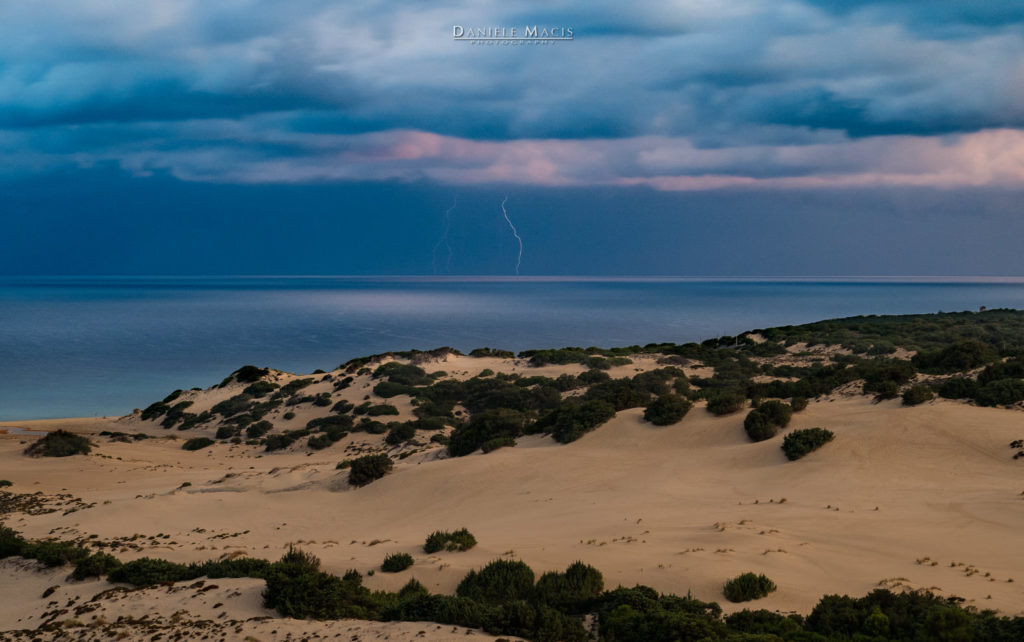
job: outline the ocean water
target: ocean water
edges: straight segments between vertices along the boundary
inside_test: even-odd
[[[386,351],[451,346],[465,351],[484,346],[508,349],[597,345],[604,347],[661,342],[696,341],[758,328],[862,314],[921,313],[1003,307],[1024,308],[1024,281],[1007,279],[1000,282],[880,281],[817,281],[642,279],[596,280],[475,278],[471,279],[383,278],[161,278],[43,279],[0,279],[0,420],[124,414],[161,398],[173,389],[213,385],[242,364],[266,365],[299,372],[333,368],[351,358]]]

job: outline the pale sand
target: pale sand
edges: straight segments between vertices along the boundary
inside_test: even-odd
[[[782,437],[753,445],[742,430],[743,412],[716,419],[699,404],[678,424],[660,429],[642,421],[640,409],[622,412],[609,423],[569,446],[538,436],[519,439],[519,447],[454,459],[443,458],[438,447],[397,462],[394,473],[361,489],[350,489],[335,465],[353,443],[379,447],[380,437],[357,434],[312,455],[302,444],[282,453],[263,453],[258,447],[218,445],[193,453],[180,451],[182,433],[135,420],[94,420],[82,430],[139,430],[179,439],[154,439],[128,444],[97,438],[93,456],[35,460],[22,455],[24,437],[0,436],[0,477],[12,480],[14,492],[71,493],[91,508],[35,516],[7,515],[4,522],[31,537],[97,535],[102,541],[130,535],[171,535],[115,554],[126,561],[146,554],[178,561],[203,560],[238,551],[275,560],[293,543],[320,556],[327,571],[374,570],[388,552],[409,552],[417,562],[409,571],[366,577],[368,587],[397,589],[414,576],[435,592],[452,592],[464,573],[502,555],[523,559],[539,574],[581,559],[604,572],[606,586],[644,584],[665,591],[719,602],[728,613],[745,607],[807,613],[824,593],[860,596],[877,587],[922,588],[966,598],[967,604],[1018,615],[1024,603],[1024,561],[1019,554],[1019,535],[1024,529],[1024,460],[1013,461],[1009,441],[1024,438],[1024,414],[940,400],[908,409],[897,400],[875,404],[864,396],[813,402],[786,430],[823,425],[836,433],[835,441],[798,462],[787,462],[779,447]],[[50,600],[39,599],[45,581],[8,563],[1,568],[0,623],[7,629],[38,623]],[[744,571],[764,572],[778,584],[778,591],[759,601],[734,606],[721,597],[722,582]],[[428,532],[467,526],[480,543],[470,552],[425,555],[420,548]],[[271,614],[258,603],[258,580],[213,580],[221,587],[238,585],[242,595],[222,608],[231,620]],[[453,358],[436,368],[471,375],[485,367],[510,371],[512,361]],[[234,394],[238,390],[197,394],[197,409]],[[340,395],[359,403],[368,391],[362,378]],[[652,361],[614,369],[614,377],[657,366]],[[561,366],[524,371],[551,376],[583,368]],[[83,593],[95,594],[111,585],[94,581]],[[332,626],[382,627],[403,626],[340,622]],[[403,418],[411,416],[407,401],[398,403]],[[11,422],[24,427],[44,427],[35,422]]]

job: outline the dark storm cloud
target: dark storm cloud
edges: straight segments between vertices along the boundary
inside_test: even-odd
[[[960,135],[1024,128],[1024,10],[1018,2],[834,2],[807,0],[749,0],[627,4],[605,0],[533,4],[488,2],[411,3],[241,0],[228,3],[164,0],[139,3],[41,1],[4,4],[0,9],[0,125],[0,171],[18,173],[65,165],[115,162],[137,173],[165,170],[190,179],[260,181],[398,178],[449,181],[507,180],[566,183],[633,181],[658,176],[804,177],[838,164],[860,175],[890,172],[862,157],[854,139],[893,138],[891,144],[869,144],[892,152],[906,136],[945,137],[942,146],[965,145]],[[453,26],[573,26],[576,40],[549,46],[473,46],[450,38]],[[651,139],[688,153],[655,168],[641,158]],[[815,154],[793,148],[827,145],[840,160],[815,166]],[[1014,173],[1000,164],[999,177]]]

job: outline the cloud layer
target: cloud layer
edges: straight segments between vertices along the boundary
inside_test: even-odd
[[[251,182],[421,179],[458,184],[504,182],[545,185],[646,184],[661,189],[700,189],[754,185],[784,187],[891,185],[962,186],[1024,184],[1024,13],[1018,1],[992,0],[973,6],[951,0],[846,2],[819,0],[693,0],[630,6],[605,0],[545,3],[453,2],[438,4],[379,2],[366,3],[160,0],[143,3],[38,0],[0,5],[0,174],[15,175],[112,162],[139,174],[164,171],[188,180]],[[451,40],[454,24],[474,27],[544,25],[574,27],[575,41],[541,46],[480,46]]]

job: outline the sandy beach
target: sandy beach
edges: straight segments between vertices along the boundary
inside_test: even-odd
[[[34,437],[0,432],[0,467],[12,493],[36,493],[32,509],[19,508],[4,514],[4,522],[30,538],[92,538],[124,561],[146,556],[186,562],[244,555],[275,560],[294,545],[317,555],[332,574],[354,569],[367,575],[390,553],[407,552],[416,561],[410,570],[366,576],[367,587],[395,591],[414,577],[435,593],[451,593],[466,572],[499,558],[523,560],[539,573],[582,560],[603,572],[606,587],[642,585],[721,604],[726,612],[752,607],[723,600],[722,582],[746,570],[769,575],[779,588],[754,606],[784,613],[807,613],[824,594],[862,595],[876,588],[920,589],[963,598],[968,605],[1012,615],[1022,613],[1024,569],[1015,544],[1024,525],[1020,465],[1008,443],[1024,436],[1021,412],[940,400],[912,407],[859,395],[834,394],[811,402],[785,430],[823,426],[835,432],[835,440],[803,460],[787,461],[776,439],[752,444],[742,429],[744,412],[717,418],[699,404],[679,423],[659,428],[642,420],[642,409],[625,410],[593,432],[566,446],[540,435],[522,437],[516,447],[451,459],[438,444],[388,446],[381,435],[354,433],[320,452],[297,445],[271,453],[252,445],[219,443],[193,453],[180,449],[186,434],[129,417],[9,422],[30,431],[63,428],[89,436],[97,446],[89,456],[32,459],[21,452]],[[211,591],[148,588],[103,604],[77,620],[148,614],[155,623],[177,618],[240,621],[276,615],[261,604],[259,579],[214,580]],[[9,559],[0,564],[0,620],[7,629],[33,628],[53,619],[54,603],[40,596],[48,586],[57,585],[61,604],[72,597],[80,603],[112,587],[104,580],[65,582],[66,570],[37,571],[29,561]],[[352,454],[381,451],[396,456],[394,472],[368,486],[354,489],[335,465]],[[480,544],[468,552],[425,554],[421,545],[429,532],[468,527]],[[524,369],[518,360],[453,356],[436,366],[461,379],[483,371]],[[356,626],[362,639],[426,630],[424,625],[338,622],[332,626]],[[188,394],[201,409],[238,393],[236,385]],[[371,379],[364,374],[334,398],[359,402],[368,392]],[[275,619],[274,626],[307,636],[327,625]],[[98,436],[101,431],[150,434],[155,438],[125,443]],[[620,377],[656,366],[654,359],[639,359],[610,373]],[[582,372],[578,365],[531,368],[530,375]],[[408,397],[397,397],[398,419],[412,418]],[[302,425],[319,410],[309,406],[286,424]],[[280,372],[281,383],[295,377]]]

